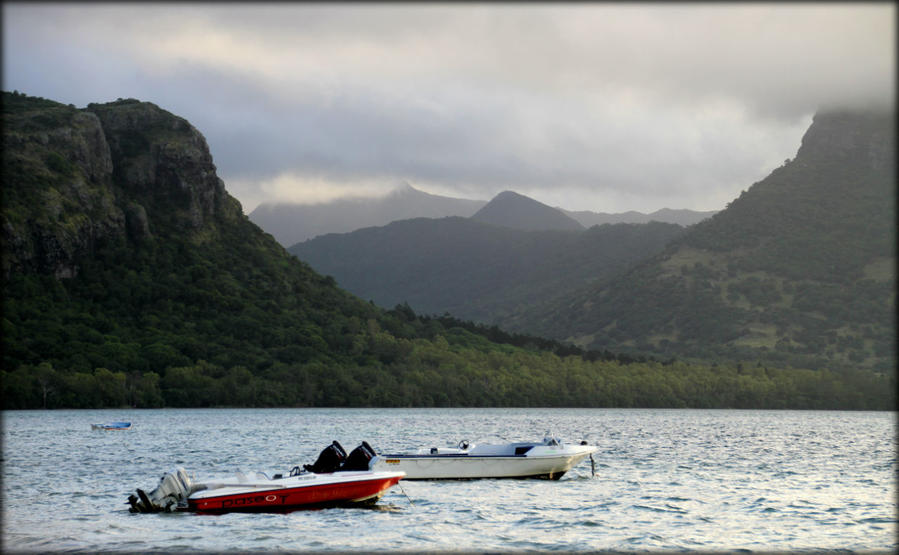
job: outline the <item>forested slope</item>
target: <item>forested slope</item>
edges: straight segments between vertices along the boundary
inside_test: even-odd
[[[756,359],[771,364],[826,368],[869,368],[894,374],[896,329],[896,196],[894,114],[834,112],[818,114],[804,137],[796,157],[747,190],[714,217],[693,226],[662,253],[636,267],[611,283],[576,293],[516,328],[574,342],[587,347],[709,359]]]
[[[545,300],[611,276],[631,264],[658,252],[684,229],[679,226],[655,222],[650,224],[622,224],[598,226],[584,231],[528,231],[490,225],[471,218],[420,219],[394,222],[384,227],[367,228],[346,234],[329,234],[295,245],[288,250],[307,262],[318,272],[333,276],[340,286],[360,297],[386,307],[406,302],[417,312],[427,314],[449,313],[456,317],[503,326],[507,317],[540,300]]]

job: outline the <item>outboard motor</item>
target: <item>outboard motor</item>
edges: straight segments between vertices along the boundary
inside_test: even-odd
[[[340,470],[343,471],[366,471],[370,469],[370,462],[376,455],[374,450],[367,442],[363,442],[351,452]]]
[[[193,484],[190,478],[183,468],[178,467],[162,477],[156,489],[147,494],[141,489],[136,490],[137,495],[129,495],[130,512],[143,513],[166,512],[172,512],[178,509],[179,505],[186,502],[188,496],[195,491],[206,487]]]
[[[347,455],[343,447],[336,440],[321,452],[314,464],[310,465],[307,464],[303,466],[305,470],[315,473],[331,473],[339,470],[341,466],[347,459]]]

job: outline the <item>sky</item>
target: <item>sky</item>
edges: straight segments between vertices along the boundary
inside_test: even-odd
[[[331,3],[2,3],[2,87],[78,106],[127,98],[149,101],[191,122],[206,137],[221,179],[249,214],[261,202],[323,202],[341,197],[380,194],[405,183],[433,194],[485,200],[511,189],[547,204],[571,210],[650,212],[664,207],[717,211],[795,154],[816,111],[838,108],[895,108],[896,7],[894,3],[472,3],[335,4]]]

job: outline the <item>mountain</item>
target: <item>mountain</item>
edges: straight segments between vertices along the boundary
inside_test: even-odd
[[[676,224],[687,227],[712,216],[718,211],[696,211],[684,209],[674,209],[664,208],[648,214],[635,211],[629,211],[622,213],[600,213],[589,211],[575,211],[561,210],[566,214],[586,227],[597,225],[621,223],[647,223],[653,221]]]
[[[896,194],[894,114],[888,113],[820,112],[804,136],[796,157],[744,192],[724,210],[695,225],[662,252],[613,281],[570,294],[567,298],[520,317],[515,329],[571,341],[586,347],[704,358],[740,358],[809,367],[870,368],[891,372],[895,370],[896,304]]]
[[[585,228],[576,221],[558,210],[530,198],[511,191],[505,191],[500,193],[472,216],[473,220],[496,226],[527,231],[544,231],[548,230],[567,231],[580,231]]]
[[[505,316],[533,303],[608,277],[632,263],[657,253],[684,229],[672,224],[625,224],[598,226],[585,231],[529,231],[489,225],[473,218],[452,217],[440,219],[415,219],[394,222],[386,226],[361,229],[347,234],[328,234],[295,245],[288,250],[307,262],[318,272],[333,276],[339,285],[358,296],[386,307],[406,302],[417,312],[428,314],[449,313],[460,318],[502,325]]]
[[[255,402],[266,404],[310,402],[304,391],[312,377],[299,378],[299,367],[346,364],[355,358],[336,329],[359,329],[364,321],[385,322],[380,311],[344,292],[294,258],[245,217],[238,202],[225,191],[202,134],[186,121],[149,103],[128,99],[79,109],[39,98],[3,93],[3,347],[2,358],[4,406],[26,408],[48,406],[116,406],[116,402],[144,406]],[[238,385],[252,384],[260,386],[249,393]],[[357,354],[370,353],[364,345]]]
[[[451,216],[469,217],[485,205],[484,201],[461,199],[430,194],[416,189],[408,184],[403,184],[385,196],[369,198],[347,198],[319,204],[263,203],[249,214],[249,218],[267,232],[272,234],[279,243],[286,247],[319,235],[354,231],[362,227],[384,225],[392,221],[420,217],[437,218]]]
[[[333,279],[315,273],[244,216],[239,203],[224,190],[203,135],[188,122],[150,103],[129,99],[79,108],[16,93],[4,93],[2,178],[3,296],[0,384],[4,408],[211,406],[466,406],[585,403],[562,389],[543,386],[559,368],[553,351],[572,349],[540,338],[541,352],[522,348],[529,338],[504,336],[490,342],[478,328],[456,321],[419,318],[407,306],[385,311],[338,288]],[[505,368],[524,363],[536,374],[494,375],[497,360]]]
[[[243,214],[239,203],[226,192],[202,134],[187,121],[152,104],[129,99],[79,108],[16,93],[3,93],[2,207],[2,348],[0,352],[0,393],[4,409],[189,406],[587,406],[598,402],[629,405],[642,401],[615,391],[630,369],[612,355],[581,357],[579,350],[544,339],[505,334],[452,319],[419,317],[406,306],[384,311],[344,291],[289,253]],[[558,384],[559,371],[588,386],[569,389]],[[645,390],[658,369],[646,369],[641,373]],[[699,380],[716,369],[690,366]]]
[[[738,367],[652,361],[642,357],[587,352],[549,340],[504,332],[447,317],[420,317],[406,305],[385,311],[344,291],[289,253],[245,216],[218,176],[204,137],[189,122],[150,103],[129,99],[78,108],[43,99],[4,91],[2,170],[2,327],[0,357],[0,395],[4,409],[251,406],[647,406],[838,408],[890,408],[894,400],[887,379],[872,373],[852,375],[782,369],[744,375]]]
[[[394,221],[419,218],[471,217],[486,207],[486,201],[448,197],[424,193],[405,182],[385,196],[344,198],[325,203],[309,204],[278,202],[262,203],[248,215],[250,219],[286,247],[327,233],[348,233],[365,227],[382,226]],[[491,208],[476,218],[487,223],[520,229],[543,230],[547,229],[572,230],[610,223],[645,223],[656,221],[687,226],[711,216],[714,212],[664,209],[648,214],[632,211],[621,213],[599,213],[587,211],[570,211],[559,208],[553,208],[508,190],[493,199]]]

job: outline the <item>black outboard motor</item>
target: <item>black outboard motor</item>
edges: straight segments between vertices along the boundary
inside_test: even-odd
[[[305,470],[315,473],[330,473],[339,470],[341,466],[347,459],[347,455],[343,447],[336,440],[321,452],[314,464],[310,465],[307,464],[303,466]]]
[[[362,440],[362,443],[351,452],[342,466],[341,471],[365,471],[369,470],[370,460],[376,456],[374,449],[366,442]]]

